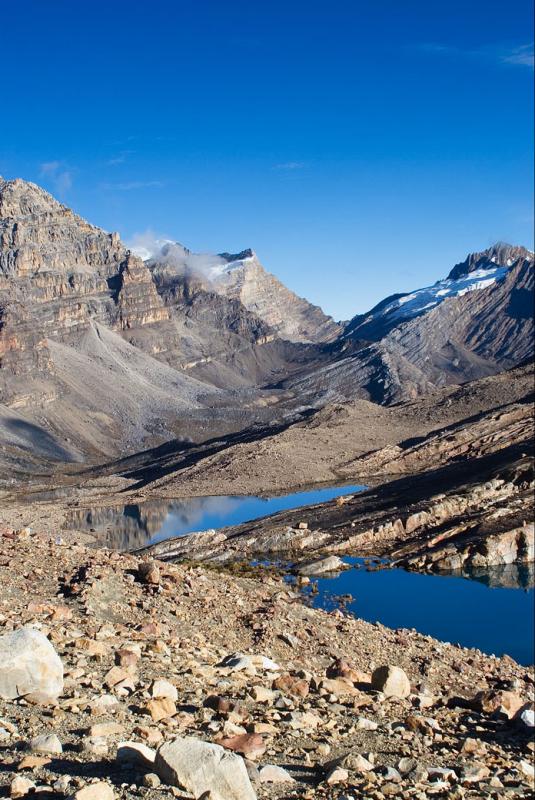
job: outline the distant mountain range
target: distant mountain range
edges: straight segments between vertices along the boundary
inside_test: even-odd
[[[0,180],[0,440],[3,460],[16,466],[21,451],[37,471],[44,460],[100,460],[179,437],[201,440],[256,425],[283,424],[307,410],[332,402],[362,397],[384,404],[419,396],[449,383],[460,383],[511,368],[533,356],[533,252],[503,243],[469,257],[435,285],[387,298],[369,312],[341,325],[289,289],[263,268],[253,250],[209,256],[193,254],[180,244],[167,241],[138,254],[128,249],[117,236],[92,226],[32,182]]]

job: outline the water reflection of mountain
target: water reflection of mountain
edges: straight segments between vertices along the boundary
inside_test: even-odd
[[[535,583],[535,562],[530,562],[524,563],[517,562],[509,564],[506,564],[483,568],[474,568],[463,570],[460,574],[464,577],[480,582],[492,588],[501,588],[530,589],[534,587]]]
[[[169,501],[157,501],[140,505],[114,506],[92,509],[82,509],[71,513],[65,524],[65,528],[90,531],[94,533],[98,543],[114,549],[123,550],[135,549],[146,545],[163,525],[168,512]]]
[[[201,497],[172,501],[150,501],[141,505],[111,506],[73,511],[66,522],[65,528],[91,531],[95,536],[99,544],[118,550],[132,550],[145,546],[156,537],[160,538],[212,527],[209,523],[219,516],[229,513],[239,502],[239,498],[223,497]]]

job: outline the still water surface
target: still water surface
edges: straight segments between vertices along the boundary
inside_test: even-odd
[[[395,628],[412,628],[441,640],[477,648],[489,654],[501,655],[508,654],[520,663],[528,665],[534,663],[534,612],[533,567],[512,565],[502,568],[491,568],[484,573],[461,575],[432,575],[409,572],[399,568],[368,571],[363,567],[363,559],[344,557],[345,562],[361,567],[343,571],[337,576],[317,579],[318,595],[308,593],[313,606],[330,609],[338,605],[337,596],[350,594],[354,599],[345,604],[345,608],[361,618]]]
[[[211,496],[151,501],[138,505],[133,504],[114,507],[110,506],[72,512],[65,527],[92,531],[101,545],[122,550],[133,550],[174,537],[184,536],[190,533],[240,524],[282,511],[305,507],[362,491],[367,487],[360,485],[333,486],[267,498],[251,496]]]

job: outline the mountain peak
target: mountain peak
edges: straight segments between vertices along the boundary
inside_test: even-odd
[[[36,184],[19,178],[8,180],[0,178],[0,218],[14,218],[23,216],[34,215],[62,210],[67,210],[64,206],[45,190]]]
[[[241,261],[252,258],[256,258],[256,254],[251,248],[247,248],[242,251],[237,253],[229,253],[227,252],[219,253],[219,257],[223,258],[226,262],[231,263],[237,261]]]
[[[455,265],[449,274],[448,279],[454,280],[464,277],[477,270],[482,269],[489,269],[495,266],[510,267],[519,259],[527,259],[531,258],[533,254],[523,246],[518,246],[503,242],[499,242],[483,251],[469,254],[465,260]]]

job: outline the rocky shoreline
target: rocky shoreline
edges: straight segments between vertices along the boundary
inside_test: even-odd
[[[260,556],[301,562],[341,554],[387,558],[394,563],[415,570],[449,572],[466,568],[485,568],[510,564],[531,564],[535,559],[535,529],[533,523],[534,480],[532,458],[524,453],[522,443],[467,462],[453,463],[426,473],[392,481],[362,493],[338,498],[329,502],[278,514],[236,526],[169,539],[140,549],[140,553],[166,560],[185,558],[192,560],[223,563]]]
[[[163,563],[103,549],[96,550],[35,530],[3,530],[0,540],[0,685],[1,793],[15,797],[31,794],[87,800],[109,800],[113,797],[168,797],[231,800],[235,798],[361,798],[407,797],[494,798],[531,796],[533,784],[533,673],[507,657],[497,658],[437,641],[412,630],[393,630],[336,612],[313,610],[278,576],[265,573],[260,580],[202,566]],[[62,688],[54,697],[34,685],[23,697],[4,699],[10,674],[1,645],[20,628],[37,630],[59,656],[63,669]],[[199,783],[194,766],[198,757],[210,761],[209,785]]]

